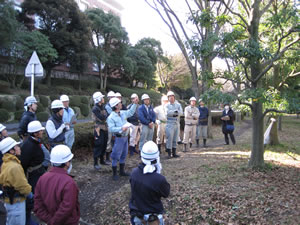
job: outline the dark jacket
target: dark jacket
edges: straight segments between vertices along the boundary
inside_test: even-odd
[[[136,110],[136,111],[133,116],[128,118],[127,121],[132,124],[136,126],[140,125],[139,124],[138,111],[138,106]],[[131,104],[127,106],[127,109],[130,109],[133,104]]]
[[[37,120],[36,115],[35,113],[29,111],[25,111],[23,114],[19,124],[18,132],[17,132],[19,136],[24,136],[28,135],[27,131],[27,127],[29,123],[35,120]]]
[[[209,111],[207,107],[202,107],[198,106],[198,108],[200,112],[199,121],[198,120],[198,125],[202,125],[204,126],[208,125],[208,121]]]
[[[93,118],[96,124],[106,124],[106,120],[109,114],[107,112],[105,108],[105,105],[101,104],[103,105],[96,104],[98,105],[96,105],[92,108]]]
[[[165,211],[164,210],[163,205],[161,199],[163,197],[165,198],[169,196],[170,190],[170,185],[164,176],[155,172],[151,173],[143,174],[143,169],[145,165],[142,162],[137,168],[133,169],[130,179],[131,189],[131,197],[129,205],[131,215],[154,213],[161,214]]]
[[[138,116],[141,123],[145,125],[149,125],[151,122],[155,123],[156,117],[156,115],[154,111],[152,106],[150,105],[149,104],[148,111],[147,110],[145,104],[142,104],[142,105],[138,107]]]
[[[229,110],[226,114],[226,110],[223,110],[222,115],[222,117],[227,116],[231,117],[230,118],[230,120],[224,121],[226,120],[222,120],[222,132],[225,133],[229,133],[226,128],[226,125],[234,125],[234,113],[232,109],[230,107]]]
[[[72,177],[68,175],[66,170],[62,168],[57,167],[53,167],[50,171],[45,173],[39,180],[36,187],[34,198],[34,211],[36,216],[47,223],[49,225],[79,225],[80,213],[78,198],[78,189],[76,184]]]
[[[54,138],[50,138],[48,134],[48,139],[51,147],[53,147],[57,144],[55,143],[60,143],[65,141],[65,128],[59,135]],[[56,130],[62,126],[63,122],[62,118],[59,117],[55,114],[54,114],[48,119],[52,121],[54,125]]]

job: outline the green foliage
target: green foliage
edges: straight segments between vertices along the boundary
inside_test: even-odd
[[[38,112],[36,115],[38,120],[41,122],[46,122],[47,121],[49,117],[49,113],[47,112]]]
[[[1,103],[1,108],[5,109],[9,112],[15,112],[16,108],[14,103],[11,101],[7,99],[3,99]]]
[[[40,103],[45,107],[47,108],[49,106],[49,102],[47,97],[43,95],[40,95],[39,98]]]
[[[8,121],[9,117],[9,112],[5,109],[1,108],[0,111],[0,123],[3,123]]]
[[[87,104],[80,103],[80,107],[81,113],[84,117],[87,117],[89,114],[89,108]]]
[[[75,133],[75,141],[73,147],[73,148],[76,152],[76,148],[78,150],[82,148],[85,148],[92,149],[94,141],[94,137],[93,133],[94,129],[94,124],[91,122],[86,123],[76,124],[74,129]]]
[[[224,93],[219,90],[213,89],[206,91],[205,93],[200,96],[200,98],[204,100],[204,102],[213,104],[228,103],[233,103],[236,98],[232,94],[228,93]]]
[[[81,97],[79,96],[71,96],[69,97],[70,99],[70,105],[71,107],[74,106],[80,107],[81,105]]]
[[[24,110],[21,110],[14,112],[14,120],[20,121],[24,112]]]
[[[24,108],[24,100],[19,96],[17,96],[16,101],[16,110],[19,111],[17,110],[22,110],[23,112]]]
[[[54,95],[50,95],[50,98],[51,102],[60,98],[60,96],[56,94]]]
[[[82,96],[80,97],[81,99],[81,103],[85,104],[89,104],[89,101],[87,97],[86,96]]]
[[[37,109],[37,113],[42,112],[43,112],[45,111],[45,107],[39,102],[36,104],[38,105]]]

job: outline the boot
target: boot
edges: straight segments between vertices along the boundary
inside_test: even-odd
[[[171,158],[171,149],[166,149],[167,153],[168,153],[168,157]]]
[[[158,144],[158,148],[160,153],[161,153],[161,144]]]
[[[176,148],[172,148],[172,156],[175,158],[181,157],[180,156],[176,154]]]
[[[184,144],[184,148],[183,152],[187,152],[187,144]]]
[[[107,163],[111,163],[110,156],[110,152],[106,152],[106,161]]]
[[[98,171],[102,168],[100,167],[102,166],[98,165],[98,159],[96,156],[94,159],[94,169]]]
[[[125,172],[125,163],[123,163],[121,164],[120,162],[120,176],[130,176],[130,174]]]
[[[110,163],[107,163],[104,159],[104,155],[103,155],[101,156],[100,157],[100,164],[105,165],[110,165]]]
[[[198,149],[199,147],[199,139],[196,139],[197,147]]]
[[[190,143],[190,148],[192,148],[192,143]]]
[[[203,147],[207,147],[206,143],[206,139],[203,139]]]
[[[130,157],[131,156],[135,155],[134,154],[135,147],[133,146],[129,146]]]
[[[136,148],[137,146],[136,145],[133,147],[134,153],[139,154],[139,152]]]
[[[116,181],[120,178],[119,177],[117,174],[117,166],[112,166],[113,174],[113,180]]]

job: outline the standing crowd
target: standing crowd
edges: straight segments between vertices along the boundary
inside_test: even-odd
[[[95,171],[101,170],[101,165],[112,165],[112,177],[115,182],[121,176],[130,176],[131,192],[131,197],[129,205],[132,224],[163,224],[163,207],[161,197],[168,197],[170,190],[170,186],[165,177],[161,175],[162,166],[160,162],[160,154],[164,146],[169,158],[181,157],[177,154],[177,147],[180,136],[180,117],[184,116],[185,122],[183,140],[184,148],[183,152],[188,152],[194,143],[199,148],[199,140],[203,139],[203,147],[207,147],[207,131],[209,112],[203,100],[199,99],[199,107],[195,96],[189,99],[190,104],[183,110],[180,103],[175,99],[175,94],[171,91],[161,97],[161,105],[153,108],[149,95],[145,94],[141,96],[142,104],[139,105],[139,98],[137,94],[132,94],[130,103],[127,107],[122,104],[122,94],[110,91],[107,95],[108,101],[105,105],[105,96],[100,92],[95,92],[92,97],[94,104],[92,111],[92,118],[94,122],[94,145],[93,154]],[[8,136],[5,125],[0,124],[0,160],[1,166],[0,183],[4,198],[4,204],[6,211],[6,224],[10,225],[39,224],[32,217],[32,212],[43,222],[49,225],[70,224],[78,224],[80,217],[77,186],[70,173],[72,169],[72,161],[73,155],[71,151],[75,138],[74,129],[77,119],[73,109],[69,107],[69,98],[66,94],[51,103],[51,115],[44,128],[36,118],[37,104],[36,98],[32,96],[27,97],[24,103],[25,110],[19,124],[18,134],[20,138],[19,142]],[[233,111],[226,102],[221,119],[223,124],[222,129],[225,139],[225,144],[229,144],[228,133],[233,144],[235,145],[233,117]],[[140,154],[142,163],[129,174],[125,171],[126,159],[129,151],[130,156]],[[47,134],[48,144],[43,143],[44,129]],[[157,127],[156,139],[153,143],[154,127]]]

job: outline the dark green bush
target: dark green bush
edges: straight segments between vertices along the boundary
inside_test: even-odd
[[[88,105],[89,103],[89,101],[87,97],[86,96],[82,96],[80,97],[81,99],[81,103],[86,104]]]
[[[38,105],[37,109],[37,113],[42,112],[43,112],[45,111],[45,107],[39,102],[36,104]]]
[[[80,106],[81,114],[85,117],[87,117],[89,114],[89,109],[88,105],[81,103]]]
[[[73,147],[74,150],[80,150],[81,153],[81,148],[87,149],[91,150],[93,146],[94,141],[93,131],[94,127],[94,123],[92,122],[88,122],[86,123],[76,124],[74,129],[75,133],[75,141]],[[86,154],[86,153],[87,152],[83,153]],[[74,153],[73,150],[72,152]],[[75,154],[77,155],[76,152]],[[79,155],[79,152],[78,153]]]
[[[57,87],[56,88],[57,91],[60,95],[64,94],[69,95],[73,95],[74,93],[74,92],[73,88],[64,86],[59,86]]]
[[[46,108],[49,107],[49,102],[47,97],[43,95],[40,95],[39,98],[40,103]]]
[[[16,111],[14,114],[14,119],[18,121],[20,121],[24,112],[24,110],[18,110],[20,111]]]
[[[38,120],[41,122],[44,122],[48,120],[49,116],[48,112],[38,112],[36,115]]]
[[[71,96],[69,97],[70,99],[70,106],[73,107],[71,106],[75,107],[74,106],[80,107],[81,103],[82,105],[81,101],[81,97],[79,96]]]
[[[15,112],[16,110],[15,104],[13,102],[6,99],[3,99],[1,104],[1,108],[5,109],[9,112]]]
[[[1,108],[3,109],[0,109],[0,122],[3,123],[8,121],[9,117],[9,112],[5,109]]]
[[[24,110],[24,100],[19,96],[17,96],[16,101],[16,109],[17,111],[22,110]]]
[[[58,95],[50,95],[50,98],[51,102],[60,98],[60,96]]]

